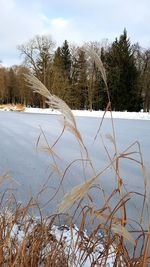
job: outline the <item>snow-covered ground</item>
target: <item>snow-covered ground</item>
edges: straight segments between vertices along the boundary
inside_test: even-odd
[[[79,267],[81,266],[86,267],[90,267],[92,262],[95,262],[95,267],[101,266],[102,267],[106,266],[113,267],[115,262],[116,256],[115,247],[111,244],[108,250],[108,254],[106,257],[105,246],[105,240],[103,234],[98,234],[91,240],[88,235],[86,231],[82,231],[82,234],[76,225],[69,226],[65,225],[54,225],[50,226],[47,222],[43,222],[43,227],[47,226],[48,234],[52,235],[52,237],[46,245],[40,252],[42,255],[42,260],[46,259],[53,251],[52,246],[54,246],[55,242],[58,242],[58,247],[56,248],[60,250],[63,248],[66,258],[68,258],[68,267]],[[7,229],[9,233],[8,242],[15,242],[16,245],[21,246],[21,244],[26,238],[32,234],[33,230],[35,235],[35,229],[33,229],[36,225],[41,223],[41,220],[37,218],[32,219],[32,225],[31,222],[31,218],[27,214],[22,223],[22,220],[18,220],[18,222],[14,224],[14,216],[8,209],[0,210],[0,223],[5,217],[5,221],[7,224]],[[124,267],[125,265],[121,257],[120,256],[121,266]],[[91,250],[90,256],[88,255],[90,250]],[[41,261],[41,267],[44,266]],[[26,226],[24,225],[28,225],[28,230]],[[93,247],[94,242],[95,246]]]
[[[1,111],[18,111],[30,113],[48,114],[59,115],[60,113],[60,112],[56,110],[54,110],[50,108],[44,108],[46,109],[39,108],[25,107],[21,105],[13,105],[9,104],[7,105],[1,105],[0,108]],[[112,118],[129,119],[146,120],[150,120],[150,112],[142,112],[144,111],[138,112],[129,112],[125,111],[123,112],[113,111],[112,114],[109,112],[107,111],[105,115],[105,118],[111,118],[111,115],[114,117]],[[74,116],[93,117],[98,118],[102,118],[104,114],[104,111],[98,110],[100,111],[96,111],[92,110],[93,111],[85,110],[72,110],[72,112],[74,115]]]
[[[75,224],[71,226],[65,225],[50,225],[47,220],[43,223],[43,227],[47,227],[47,235],[50,234],[53,236],[46,245],[40,252],[44,261],[49,254],[53,253],[52,245],[55,245],[51,242],[58,242],[59,246],[57,249],[61,249],[63,248],[66,258],[68,258],[68,267],[79,267],[81,266],[86,267],[90,267],[92,262],[96,262],[94,266],[98,267],[101,264],[102,267],[106,266],[113,267],[115,262],[116,256],[115,248],[111,243],[108,250],[108,256],[105,250],[105,239],[102,233],[99,233],[94,236],[92,241],[89,237],[87,231],[79,231],[79,228]],[[2,223],[5,217],[5,222],[7,226],[7,230],[9,233],[9,237],[11,242],[15,242],[19,247],[24,240],[29,238],[33,231],[36,236],[34,227],[41,223],[40,218],[33,218],[27,215],[24,217],[23,222],[21,218],[17,220],[17,223],[14,223],[15,217],[8,208],[0,210],[0,223]],[[120,261],[122,262],[120,267],[124,267],[125,265],[121,257],[120,256]],[[40,266],[44,266],[41,262]],[[95,246],[93,247],[94,242]]]
[[[143,112],[114,112],[113,110],[112,114],[113,118],[128,119],[148,120],[150,120],[150,111],[149,113]],[[99,118],[103,117],[104,113],[104,111],[91,111],[93,112],[86,110],[72,110],[74,116],[94,117]],[[51,114],[61,114],[56,110],[52,110],[48,108],[47,109],[33,108],[25,108],[24,112],[30,113],[34,113]],[[105,114],[105,118],[111,118],[111,116],[110,112],[108,112]]]

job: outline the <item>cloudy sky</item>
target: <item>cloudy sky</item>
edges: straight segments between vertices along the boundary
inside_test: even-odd
[[[85,41],[100,41],[104,39],[108,39],[111,42],[122,33],[123,29],[126,28],[131,41],[132,42],[139,42],[141,46],[146,48],[150,47],[150,0],[70,0],[4,0],[0,0],[0,59],[3,65],[8,66],[21,63],[21,59],[17,50],[17,45],[24,43],[35,36],[37,34],[50,34],[59,46],[66,38],[70,43],[80,44]]]

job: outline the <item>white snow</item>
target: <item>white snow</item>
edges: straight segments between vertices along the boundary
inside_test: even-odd
[[[106,112],[105,117],[106,118],[111,118],[111,114],[113,118],[127,119],[144,120],[150,120],[150,112],[143,112],[143,110],[139,111],[141,112],[131,112],[123,111],[125,112],[114,111],[111,113],[108,111]],[[57,115],[61,113],[57,110],[56,110],[49,108],[41,109],[43,108],[36,108],[28,107],[21,109],[20,107],[13,105],[6,105],[0,107],[0,111],[19,111],[29,113],[49,114]],[[101,110],[97,111],[91,110],[93,111],[87,110],[71,110],[75,117],[76,116],[90,117],[101,118],[104,116],[104,111]]]
[[[91,262],[92,258],[95,262],[99,258],[98,262],[101,263],[101,266],[113,267],[115,262],[116,256],[115,249],[112,245],[110,246],[107,258],[103,257],[104,256],[100,257],[100,254],[103,252],[104,248],[102,242],[96,245],[91,254],[91,255],[86,258],[86,253],[85,253],[83,258],[82,256],[82,250],[80,247],[80,242],[81,244],[83,238],[88,240],[88,236],[84,231],[83,236],[82,238],[80,234],[79,235],[79,230],[77,226],[74,225],[74,227],[70,229],[69,227],[64,225],[64,226],[59,227],[54,225],[52,228],[52,232],[55,237],[56,237],[57,241],[63,240],[66,254],[70,253],[69,254],[73,256],[69,258],[69,266],[72,267],[80,267],[81,265],[85,267],[89,267],[91,266]],[[88,248],[90,249],[90,245]],[[99,266],[99,264],[97,265],[95,266]],[[82,262],[81,259],[81,257],[82,258]],[[92,243],[91,246],[92,248]]]
[[[80,244],[81,244],[83,239],[88,240],[88,235],[84,232],[82,237],[79,233],[79,229],[75,224],[74,227],[69,228],[69,227],[65,225],[59,226],[53,225],[50,232],[56,239],[58,243],[63,242],[64,251],[66,255],[67,258],[69,254],[68,265],[68,267],[80,267],[81,265],[85,267],[90,267],[92,261],[97,262],[95,266],[98,266],[113,267],[115,262],[116,256],[115,248],[111,245],[110,246],[107,257],[103,256],[100,257],[100,255],[103,251],[105,249],[102,243],[99,242],[94,248],[90,254],[91,255],[86,257],[86,253],[80,248]],[[18,244],[22,242],[25,236],[25,231],[23,230],[23,226],[15,224],[14,224],[12,229],[10,235],[12,239],[15,237],[18,243]],[[42,256],[47,255],[51,252],[51,245],[47,243],[47,246],[43,248]],[[91,242],[89,247],[88,242],[87,240],[87,242],[88,248],[92,248],[92,244]],[[29,232],[33,230],[31,226]],[[122,261],[122,266],[124,266],[123,263]],[[101,265],[98,264],[100,263]]]
[[[113,111],[112,114],[113,118],[127,119],[144,120],[150,120],[150,111],[149,113],[143,112],[121,112]],[[93,117],[102,118],[104,114],[104,111],[98,111],[80,110],[72,110],[74,116]],[[29,107],[31,108],[25,108],[25,111],[23,112],[32,113],[50,114],[60,114],[60,112],[56,110],[53,110],[49,108],[44,109],[38,108],[33,108]],[[108,110],[105,115],[105,118],[111,118],[111,114]]]
[[[64,225],[58,226],[53,224],[50,230],[49,230],[52,235],[58,242],[58,244],[63,244],[64,251],[67,258],[69,255],[68,263],[68,267],[78,267],[82,266],[86,267],[90,267],[93,261],[97,264],[94,266],[109,267],[113,267],[115,262],[116,257],[115,246],[110,245],[107,257],[102,254],[105,249],[104,245],[105,241],[103,236],[98,242],[95,236],[91,242],[91,239],[89,243],[89,238],[87,232],[83,230],[81,234],[78,227],[75,224],[71,227]],[[28,228],[28,233],[25,231],[27,230],[22,222],[13,223],[14,217],[10,210],[7,208],[3,208],[5,209],[0,210],[0,223],[2,223],[4,219],[7,227],[11,229],[10,234],[10,238],[9,242],[15,238],[15,242],[19,245],[23,241],[26,236],[32,232],[34,225],[39,222],[37,217]],[[51,252],[51,245],[49,242],[43,249],[42,254],[44,258]],[[31,218],[27,216],[24,218],[27,224]],[[87,249],[84,252],[84,247],[82,244],[82,240]],[[88,250],[92,250],[89,257],[87,254]],[[122,261],[122,267],[124,266],[122,258],[119,259]],[[94,243],[96,245],[92,248]],[[97,238],[99,238],[99,235],[97,235]]]

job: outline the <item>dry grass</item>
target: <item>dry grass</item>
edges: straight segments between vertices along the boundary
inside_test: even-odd
[[[22,104],[15,104],[17,105],[13,104],[2,104],[4,105],[0,105],[0,109],[2,110],[13,111],[23,112],[25,110],[25,106]]]
[[[47,89],[38,79],[31,75],[26,75],[26,79],[34,92],[39,93],[47,99],[47,103],[52,107],[57,109],[62,113],[64,120],[64,125],[61,134],[53,145],[49,144],[43,131],[42,133],[46,143],[46,151],[48,151],[53,161],[53,169],[60,178],[60,183],[55,193],[48,202],[50,202],[57,194],[64,181],[66,174],[73,164],[79,161],[82,163],[83,173],[88,165],[92,171],[92,175],[86,179],[83,183],[73,187],[71,191],[66,193],[58,206],[55,214],[49,217],[43,217],[41,210],[35,200],[31,198],[30,202],[23,206],[20,206],[16,203],[15,207],[11,207],[11,204],[7,205],[11,210],[11,214],[7,209],[2,209],[3,197],[1,201],[0,230],[0,266],[16,266],[20,267],[29,266],[85,266],[109,266],[108,263],[115,267],[128,266],[148,266],[150,263],[149,246],[150,238],[150,219],[148,210],[147,189],[147,184],[148,180],[146,174],[141,151],[140,144],[136,142],[132,144],[120,153],[118,152],[113,118],[111,119],[112,127],[112,136],[108,136],[114,148],[114,157],[111,156],[104,142],[103,143],[109,161],[104,169],[96,172],[83,139],[77,127],[75,119],[70,109],[65,102],[50,93]],[[56,160],[59,156],[54,152],[55,145],[58,144],[66,129],[70,131],[78,142],[81,158],[69,163],[64,172],[60,170]],[[143,172],[143,189],[139,192],[128,191],[121,176],[120,167],[120,160],[126,161],[127,159],[132,161],[134,164],[138,164]],[[101,129],[106,112],[111,112],[111,104],[105,70],[101,61],[93,49],[88,51],[100,70],[105,83],[108,95],[108,104],[94,140],[101,135]],[[140,212],[139,219],[137,222],[128,218],[127,206],[134,201],[134,196],[139,197],[143,204]],[[106,194],[105,189],[101,187],[100,180],[106,174],[110,167],[118,185],[113,189],[111,193]],[[66,223],[60,227],[55,228],[61,216],[65,216],[65,212],[70,214],[70,206],[72,213]],[[33,216],[29,216],[29,210],[35,207],[39,209],[39,218],[37,219]],[[98,193],[102,200],[99,204],[94,202],[91,191]],[[93,227],[87,236],[85,231],[87,222]],[[147,218],[146,228],[143,228],[142,219],[146,214]],[[75,224],[80,217],[79,229],[76,229]],[[40,193],[45,190],[47,184],[44,184]],[[70,242],[68,241],[67,233],[69,233]],[[140,157],[134,159],[135,154]],[[37,147],[39,144],[39,138],[37,142]],[[115,199],[115,205],[112,204]]]

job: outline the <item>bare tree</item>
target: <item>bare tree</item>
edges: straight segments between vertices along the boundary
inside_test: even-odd
[[[48,82],[49,80],[50,70],[52,62],[53,54],[53,50],[55,46],[55,43],[50,36],[46,36],[46,35],[41,36],[37,35],[26,43],[19,46],[18,45],[18,49],[23,57],[24,57],[24,64],[29,67],[31,71],[45,86],[49,87],[49,83]],[[45,107],[45,102],[43,98],[43,107]]]

